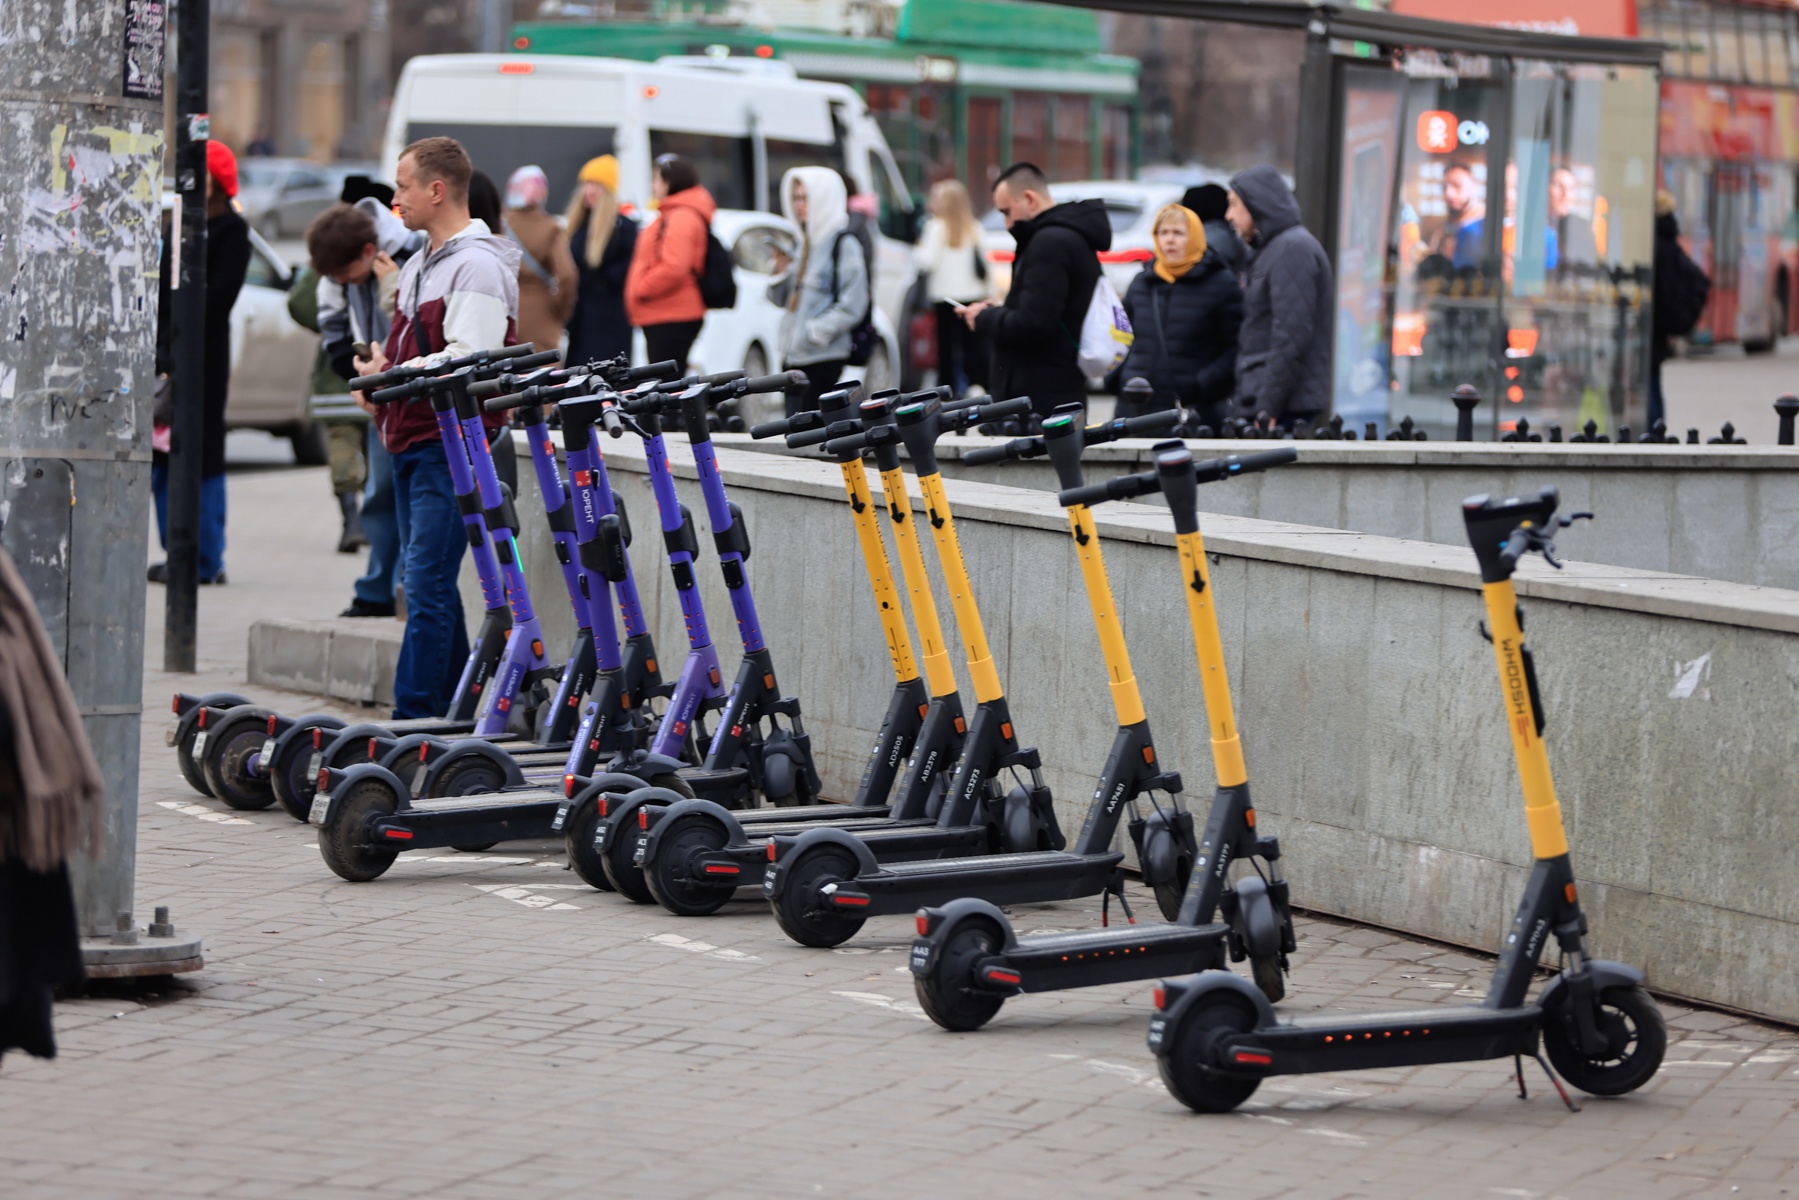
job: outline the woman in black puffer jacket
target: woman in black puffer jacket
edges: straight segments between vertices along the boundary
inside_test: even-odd
[[[1125,417],[1178,405],[1193,411],[1198,422],[1218,429],[1233,391],[1238,334],[1243,317],[1243,294],[1235,276],[1215,253],[1207,252],[1203,223],[1190,209],[1171,204],[1159,212],[1155,227],[1155,259],[1130,283],[1124,303],[1135,338],[1117,377],[1120,385],[1139,377],[1148,380],[1155,393],[1145,406],[1121,396],[1117,416]]]

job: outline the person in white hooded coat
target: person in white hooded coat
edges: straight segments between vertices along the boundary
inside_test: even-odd
[[[853,331],[869,318],[871,301],[870,271],[865,250],[849,226],[845,188],[837,172],[825,167],[805,167],[788,170],[781,181],[782,212],[800,229],[802,240],[797,264],[781,262],[782,277],[769,287],[769,301],[785,309],[780,328],[780,346],[783,369],[804,371],[809,381],[805,392],[787,395],[787,414],[818,407],[819,397],[836,383],[849,359]]]

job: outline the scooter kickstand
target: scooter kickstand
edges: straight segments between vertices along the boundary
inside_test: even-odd
[[[1124,892],[1122,884],[1121,883],[1116,892],[1122,908],[1124,912],[1129,925],[1136,925],[1135,918]]]
[[[1533,1050],[1533,1056],[1542,1068],[1570,1112],[1577,1113],[1581,1111],[1581,1106],[1574,1102],[1560,1080],[1547,1062],[1540,1049]]]
[[[1529,1100],[1522,1064],[1522,1053],[1515,1053],[1514,1058],[1515,1075],[1518,1089],[1518,1099],[1523,1100]]]

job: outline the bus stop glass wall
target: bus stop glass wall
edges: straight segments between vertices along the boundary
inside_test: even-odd
[[[1538,429],[1555,420],[1571,433],[1590,416],[1603,429],[1639,419],[1646,402],[1648,283],[1652,249],[1655,80],[1650,71],[1462,61],[1455,77],[1436,69],[1429,55],[1411,55],[1405,75],[1383,67],[1346,64],[1341,73],[1342,132],[1338,194],[1335,407],[1352,429],[1370,420],[1384,429],[1406,416],[1438,438],[1452,432],[1456,415],[1448,396],[1460,383],[1474,384],[1489,401],[1487,438],[1509,431],[1524,416]]]
[[[1643,433],[1647,394],[1658,89],[1654,72],[1642,69],[1522,62],[1517,65],[1511,121],[1512,164],[1507,173],[1507,232],[1504,254],[1506,336],[1497,409],[1502,431],[1526,415],[1539,429],[1553,420],[1572,433],[1590,419],[1605,433],[1625,424]]]

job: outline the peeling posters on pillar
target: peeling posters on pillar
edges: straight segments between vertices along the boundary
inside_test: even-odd
[[[160,101],[163,96],[166,7],[164,0],[125,0],[123,42],[123,96]]]
[[[67,445],[89,450],[148,451],[148,413],[157,307],[160,181],[163,135],[133,121],[125,129],[109,124],[32,124],[26,107],[0,133],[12,161],[28,164],[11,230],[0,224],[0,261],[11,274],[0,297],[0,336],[11,342],[39,341],[23,354],[0,354],[0,445]],[[144,397],[142,431],[135,411]]]

